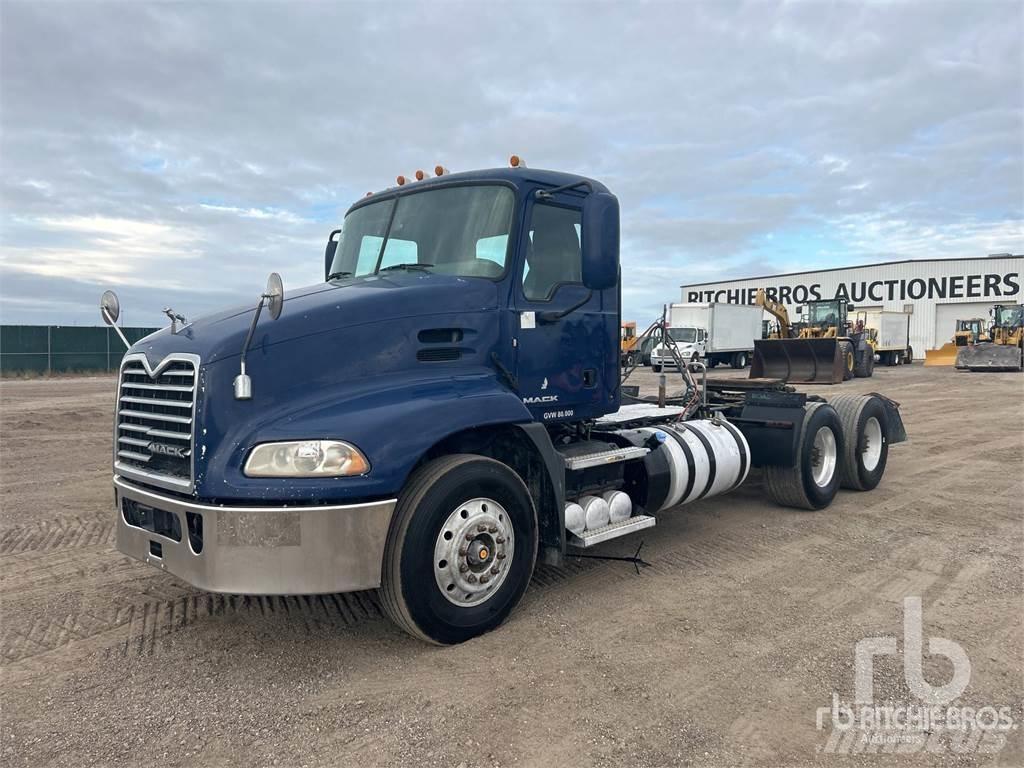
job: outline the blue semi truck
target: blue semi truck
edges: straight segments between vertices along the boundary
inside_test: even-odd
[[[368,196],[353,204],[325,247],[324,282],[286,294],[275,274],[257,304],[190,321],[169,309],[170,326],[130,346],[120,370],[113,436],[118,549],[205,590],[239,594],[313,594],[378,588],[386,614],[412,635],[440,645],[462,642],[500,625],[520,600],[538,560],[554,562],[595,545],[642,531],[679,505],[730,491],[759,466],[768,495],[780,504],[812,510],[829,506],[840,487],[868,491],[882,480],[890,444],[906,439],[897,404],[879,395],[838,396],[829,403],[775,382],[701,382],[683,364],[679,396],[654,403],[621,384],[618,200],[598,181],[566,173],[529,169],[514,158],[509,167],[422,178]],[[118,297],[108,291],[100,302],[103,319],[116,327]]]

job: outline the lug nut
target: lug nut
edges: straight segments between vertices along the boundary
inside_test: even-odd
[[[487,530],[491,533],[496,533],[498,530],[497,526],[492,526]]]
[[[477,578],[474,574],[470,574],[467,578],[467,581],[471,583],[475,583],[477,582]]]
[[[491,568],[490,573],[493,575],[497,575],[499,572],[499,567],[495,566]]]
[[[503,544],[506,542],[505,541],[504,537],[497,537],[495,540],[497,544]]]
[[[489,582],[489,576],[484,575],[486,576],[481,576],[479,580],[481,584],[485,584]]]
[[[461,557],[464,557],[468,555],[468,548],[464,547],[461,547],[458,552]]]
[[[459,569],[459,573],[464,573],[469,570],[468,565],[464,564],[460,564]]]
[[[487,526],[484,524],[478,524],[477,527],[477,531],[480,532],[484,532],[487,530]]]
[[[499,552],[496,556],[498,560],[502,560],[506,559],[507,555],[503,552]]]
[[[474,540],[475,536],[471,533],[467,533],[465,536],[465,540],[470,542]]]

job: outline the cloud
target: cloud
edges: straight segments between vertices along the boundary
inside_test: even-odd
[[[1019,52],[1024,10],[1018,2],[879,3],[757,2],[730,3],[576,4],[251,4],[244,14],[225,4],[4,3],[0,11],[0,292],[6,321],[96,322],[94,288],[116,283],[142,304],[126,308],[140,323],[161,324],[160,308],[168,303],[190,315],[216,301],[250,303],[273,268],[293,287],[321,279],[323,244],[352,200],[439,161],[453,170],[499,165],[514,151],[534,166],[576,171],[604,180],[622,200],[624,312],[642,323],[694,279],[830,266],[870,259],[1023,252],[1020,222],[1024,216],[1024,81]]]

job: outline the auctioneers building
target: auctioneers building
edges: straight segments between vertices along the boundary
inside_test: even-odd
[[[997,304],[1020,303],[1024,298],[1021,287],[1024,255],[998,254],[982,258],[909,260],[681,286],[681,301],[693,303],[718,302],[754,304],[757,288],[764,288],[768,296],[784,303],[794,319],[796,307],[812,300],[846,296],[857,310],[894,310],[911,312],[910,341],[917,357],[922,358],[924,350],[936,348],[952,338],[957,319],[989,318],[989,310]]]

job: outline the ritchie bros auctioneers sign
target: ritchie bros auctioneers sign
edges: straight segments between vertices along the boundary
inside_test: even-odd
[[[921,300],[940,301],[977,299],[997,301],[1017,297],[1020,293],[1021,277],[1019,271],[967,274],[936,277],[906,277],[887,279],[840,281],[833,290],[825,290],[821,282],[803,282],[786,284],[728,288],[700,286],[685,290],[685,301],[691,303],[716,302],[754,304],[758,287],[763,287],[768,298],[787,304],[797,304],[829,298],[845,298],[854,304],[877,304]]]

